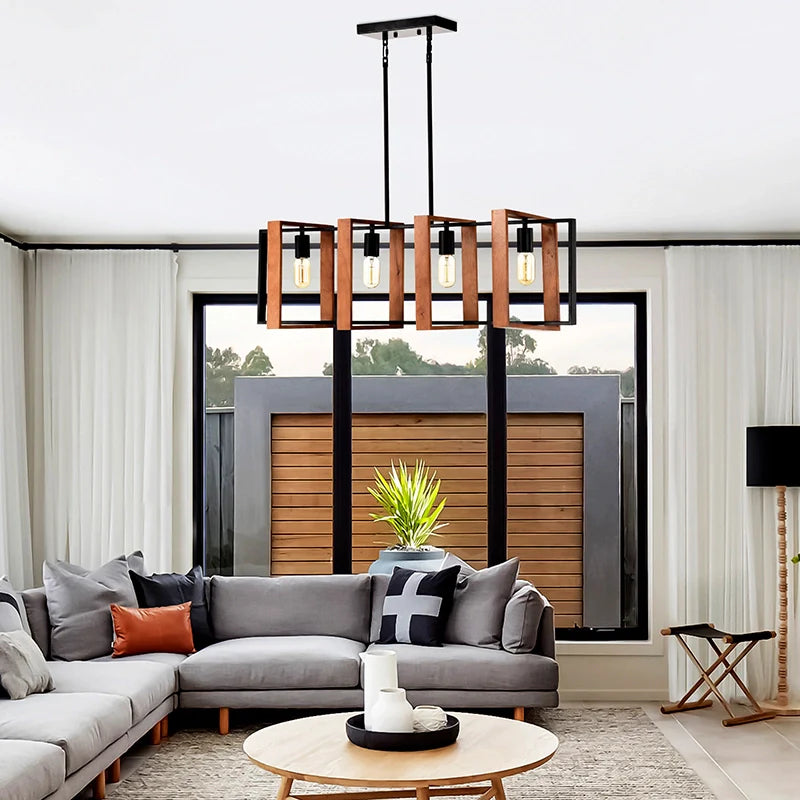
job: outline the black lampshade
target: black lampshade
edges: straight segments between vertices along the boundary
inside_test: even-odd
[[[800,425],[781,425],[779,426],[760,426],[747,428],[747,486],[800,486]]]

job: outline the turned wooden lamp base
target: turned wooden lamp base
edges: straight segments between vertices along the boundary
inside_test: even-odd
[[[762,701],[759,704],[764,711],[768,711],[779,716],[795,716],[800,717],[800,704],[782,704],[774,699]]]

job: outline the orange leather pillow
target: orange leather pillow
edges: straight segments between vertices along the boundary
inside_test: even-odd
[[[169,652],[187,654],[195,651],[190,620],[191,602],[186,602],[179,605],[150,608],[129,608],[114,604],[110,606],[115,636],[112,657],[117,657],[156,652]]]

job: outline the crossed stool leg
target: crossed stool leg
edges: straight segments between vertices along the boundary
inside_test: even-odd
[[[668,714],[709,707],[713,704],[709,697],[713,693],[724,707],[729,716],[721,721],[725,727],[774,718],[776,713],[765,711],[761,708],[744,683],[736,673],[735,668],[760,641],[776,637],[775,631],[760,631],[751,633],[731,634],[717,630],[712,623],[698,624],[665,628],[660,632],[665,636],[675,636],[691,660],[699,670],[701,677],[677,703],[660,707],[663,714]],[[748,699],[755,711],[751,714],[736,716],[731,707],[718,688],[721,683],[729,674]],[[717,656],[716,660],[706,669],[686,642],[683,636],[688,636],[705,639]],[[688,702],[690,697],[704,684],[708,687],[697,701]],[[746,642],[745,647],[730,661],[736,646]],[[720,666],[724,667],[720,676],[714,680],[713,674]],[[716,643],[715,639],[722,640],[726,646],[723,652]]]

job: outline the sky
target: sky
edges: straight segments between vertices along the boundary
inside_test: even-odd
[[[324,363],[332,361],[331,333],[329,329],[289,330],[267,330],[265,326],[256,324],[255,306],[206,306],[206,341],[209,346],[223,349],[230,346],[242,357],[259,344],[271,359],[276,376],[306,376],[321,375]],[[566,374],[570,366],[579,365],[622,370],[634,364],[634,310],[631,305],[578,305],[578,325],[562,327],[560,331],[531,331],[537,342],[536,356],[549,362],[559,374]],[[401,336],[426,359],[459,364],[472,360],[478,353],[478,330],[432,331],[417,331],[409,325],[404,331],[353,331],[353,344],[360,338],[386,339]],[[363,313],[379,319],[385,313],[379,304],[364,303]],[[291,313],[294,319],[300,318],[303,309],[295,308]],[[413,304],[407,304],[407,319],[413,314]]]

